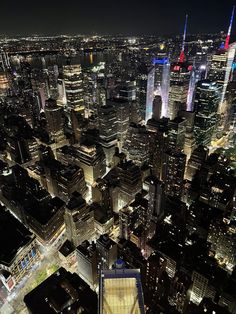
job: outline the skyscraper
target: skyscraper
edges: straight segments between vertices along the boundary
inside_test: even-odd
[[[97,287],[98,279],[98,273],[97,275],[98,269],[97,270],[98,264],[98,259],[96,247],[95,243],[90,244],[89,241],[85,241],[79,245],[76,249],[77,258],[78,264],[77,262],[78,268],[78,273],[83,280],[93,289]]]
[[[168,148],[177,149],[178,149],[181,151],[183,150],[185,142],[186,126],[186,119],[180,118],[181,117],[177,117],[173,120],[170,120],[168,123]]]
[[[153,222],[157,222],[163,216],[164,212],[165,197],[164,196],[164,184],[154,176],[150,176],[146,182],[148,182],[149,187],[148,196],[149,203],[148,201],[148,220],[149,228],[151,224],[150,225],[151,219]]]
[[[130,104],[131,103],[126,100],[118,98],[116,98],[112,100],[107,100],[107,105],[112,105],[116,113],[116,122],[114,122],[113,123],[113,128],[115,128],[115,123],[116,123],[117,127],[117,135],[118,145],[120,149],[123,147],[125,140],[126,134],[128,130],[129,124]]]
[[[55,142],[57,143],[65,139],[64,134],[63,128],[64,126],[63,112],[63,108],[57,105],[57,104],[56,100],[52,99],[48,99],[45,103],[45,107],[44,109],[47,122],[47,130],[50,135]]]
[[[227,105],[225,102],[225,96],[230,77],[232,70],[232,65],[235,57],[236,47],[236,43],[229,44],[234,17],[235,9],[234,5],[232,12],[228,31],[226,39],[224,46],[215,53],[212,57],[212,59],[209,73],[208,74],[208,78],[217,82],[222,88],[221,98],[220,103],[218,109],[218,113],[224,115],[226,110],[225,106]]]
[[[170,89],[169,93],[168,110],[168,116],[172,121],[177,115],[177,114],[180,109],[187,109],[187,104],[190,78],[192,69],[192,65],[191,65],[187,63],[183,63],[177,62],[179,63],[174,63],[171,65],[170,76]]]
[[[148,120],[152,118],[153,105],[154,95],[154,87],[155,73],[155,69],[153,66],[149,69],[147,79],[147,85],[146,102],[146,106],[145,119],[146,124]]]
[[[117,259],[117,245],[113,240],[109,238],[108,234],[104,234],[100,236],[96,243],[96,246],[97,248],[100,261],[101,269],[111,269],[113,265]]]
[[[94,223],[94,214],[92,210],[87,206],[86,201],[82,197],[80,193],[74,192],[72,196],[67,204],[65,208],[65,214],[64,216],[66,229],[67,237],[73,244],[76,247],[84,241],[93,239],[95,234]]]
[[[110,105],[103,106],[100,108],[99,113],[99,127],[101,142],[101,144],[105,153],[106,157],[106,162],[107,166],[111,166],[112,162],[112,159],[115,152],[115,148],[117,145],[117,120],[116,111],[113,105],[109,104]]]
[[[82,114],[84,113],[84,102],[83,87],[82,74],[81,67],[78,63],[77,65],[67,65],[63,67],[63,74],[64,78],[66,95],[67,101],[67,106],[68,110],[74,110]]]
[[[216,127],[217,119],[217,111],[220,101],[220,94],[221,88],[216,82],[212,82],[208,80],[204,80],[199,82],[198,81],[195,98],[195,104],[194,102],[196,113],[194,125],[194,132],[196,139],[197,145],[201,144],[205,146],[210,145],[212,136],[214,131]]]
[[[137,125],[133,123],[130,123],[126,137],[126,139],[123,147],[122,150],[126,155],[128,159],[130,159],[136,164],[140,166],[149,160],[149,135],[145,126],[143,125]]]
[[[170,196],[176,197],[177,198],[181,198],[181,197],[183,193],[184,179],[185,167],[186,159],[186,155],[180,152],[179,152],[172,150],[167,150],[165,153],[164,158],[164,162],[162,172],[162,178],[165,184],[165,193]]]
[[[154,82],[155,90],[155,95],[157,95],[161,96],[162,104],[162,108],[161,117],[167,117],[168,111],[168,99],[169,95],[170,79],[170,63],[169,59],[166,54],[167,53],[159,53],[156,58],[153,59],[153,64],[155,68],[155,78]]]
[[[3,97],[7,95],[7,92],[9,88],[10,87],[8,78],[7,77],[6,73],[0,70],[0,97]]]

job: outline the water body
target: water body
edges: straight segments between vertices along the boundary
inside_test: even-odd
[[[114,54],[113,54],[109,52],[94,52],[92,53],[81,53],[77,55],[73,56],[53,55],[45,55],[44,57],[35,55],[33,55],[26,57],[27,62],[28,62],[34,67],[42,67],[43,58],[44,58],[46,67],[55,65],[56,64],[59,68],[63,66],[63,65],[72,64],[81,64],[82,68],[85,68],[97,65],[100,62],[111,62],[114,58]]]

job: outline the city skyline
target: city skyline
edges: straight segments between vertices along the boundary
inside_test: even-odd
[[[54,314],[58,313],[119,314],[236,314],[236,45],[235,4],[209,1],[193,3],[182,1],[136,3],[132,0],[115,2],[102,1],[98,3],[69,1],[65,3],[41,0],[37,6],[24,1],[11,6],[3,3],[0,29],[5,35],[0,38],[0,314]],[[26,35],[16,36],[16,31]],[[94,36],[95,32],[106,34]]]

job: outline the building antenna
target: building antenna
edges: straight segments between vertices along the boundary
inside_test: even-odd
[[[235,10],[235,6],[233,6],[232,12],[231,16],[230,23],[226,39],[224,47],[224,49],[229,49],[229,45],[231,33],[232,26],[234,18]]]
[[[182,46],[180,55],[179,60],[179,62],[183,63],[185,59],[185,52],[184,54],[185,44],[186,37],[187,27],[188,15],[186,15],[185,22],[183,37]]]

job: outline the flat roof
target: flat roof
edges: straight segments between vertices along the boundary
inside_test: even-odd
[[[100,290],[100,314],[107,314],[111,313],[116,314],[129,314],[131,313],[144,314],[144,308],[142,288],[139,270],[121,269],[117,269],[113,270],[106,270],[102,271],[101,275]]]

